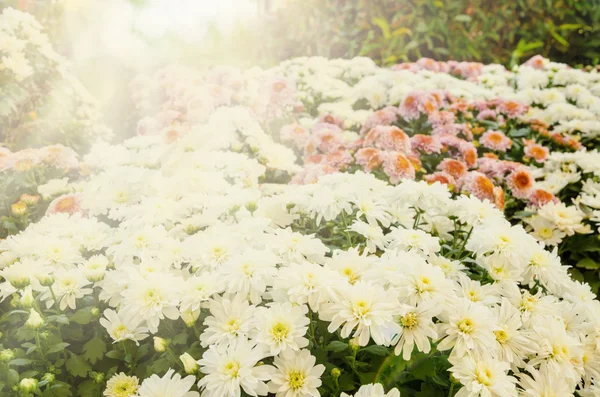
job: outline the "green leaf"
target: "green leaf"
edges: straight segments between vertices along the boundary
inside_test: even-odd
[[[107,350],[106,344],[102,338],[96,336],[86,343],[83,347],[83,358],[92,364],[94,364],[103,357]]]
[[[86,380],[79,385],[77,389],[77,395],[81,397],[96,397],[102,395],[102,385],[94,382],[91,380]]]
[[[373,23],[378,26],[381,30],[384,38],[388,40],[391,36],[391,32],[390,29],[389,24],[385,19],[380,17],[375,17],[377,18],[373,18]]]
[[[430,377],[432,377],[435,373],[435,366],[434,361],[429,357],[425,357],[420,361],[416,363],[412,366],[410,371],[412,376],[414,376],[416,379],[425,380]]]
[[[50,354],[60,352],[70,345],[71,344],[64,342],[60,342],[62,343],[58,343],[52,346],[48,349],[47,354]]]
[[[119,360],[123,359],[124,355],[124,354],[122,351],[118,350],[112,350],[107,353],[106,352],[106,357]]]
[[[332,341],[327,345],[326,349],[329,351],[336,352],[340,352],[345,351],[349,347],[347,343],[339,341]]]
[[[32,360],[23,358],[16,358],[18,359],[11,360],[9,363],[9,365],[20,366],[24,366],[28,365],[32,363]]]
[[[455,21],[467,23],[471,22],[472,18],[468,15],[464,14],[461,14],[454,17],[454,19]]]
[[[372,345],[367,347],[360,350],[362,352],[366,352],[374,355],[381,356],[385,356],[390,354],[389,349],[383,346],[376,345]]]
[[[94,317],[89,308],[84,308],[79,310],[74,314],[70,317],[70,321],[83,325],[90,323]]]
[[[594,261],[593,259],[589,258],[583,258],[577,262],[576,267],[582,268],[590,270],[595,270],[600,269],[600,263]]]
[[[82,377],[86,377],[88,372],[93,368],[79,355],[71,354],[71,357],[67,360],[66,364],[66,368],[68,372],[74,376]]]

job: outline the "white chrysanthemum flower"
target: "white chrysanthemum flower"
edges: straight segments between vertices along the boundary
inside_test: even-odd
[[[58,303],[59,309],[64,311],[68,307],[74,310],[77,304],[77,300],[82,298],[86,295],[92,294],[93,289],[85,287],[92,283],[84,277],[80,270],[76,269],[68,270],[59,269],[54,273],[55,281],[53,287],[54,295],[58,302],[54,302],[54,298],[50,292],[46,292],[44,296],[47,308],[52,307],[53,303]]]
[[[172,320],[178,319],[180,315],[178,308],[179,302],[179,289],[183,282],[179,278],[167,273],[156,273],[148,276],[148,279],[141,279],[129,286],[127,290],[123,292],[123,298],[125,303],[122,307],[123,314],[129,316],[136,317],[146,321],[149,331],[153,333],[157,332],[160,321],[166,317]]]
[[[259,304],[262,300],[262,296],[265,292],[268,286],[273,285],[273,280],[277,272],[276,266],[278,259],[276,255],[270,250],[247,250],[239,255],[231,257],[226,263],[222,265],[218,272],[222,277],[227,292],[233,294],[237,293],[249,296],[252,303]]]
[[[388,249],[394,249],[410,251],[415,250],[421,252],[425,255],[430,255],[440,251],[439,239],[421,230],[398,228],[392,228],[392,231],[385,236],[388,242]]]
[[[201,372],[206,375],[198,383],[198,387],[202,389],[202,397],[240,397],[240,387],[250,396],[267,396],[268,388],[265,382],[271,379],[276,369],[269,365],[256,365],[259,361],[265,357],[265,353],[261,348],[255,347],[247,341],[242,341],[228,346],[218,345],[211,345],[198,362]]]
[[[356,284],[338,287],[333,293],[333,302],[324,305],[324,307],[319,313],[321,319],[331,322],[328,327],[328,332],[334,332],[342,325],[341,334],[342,338],[347,338],[354,331],[353,336],[357,339],[360,346],[366,346],[371,338],[379,345],[389,345],[393,336],[399,333],[400,329],[399,325],[394,321],[393,316],[400,313],[397,293],[392,289],[385,290],[380,286],[367,282],[357,282]]]
[[[291,350],[287,350],[274,358],[274,365],[277,369],[268,385],[270,393],[274,393],[278,397],[320,397],[318,389],[322,383],[320,378],[325,370],[325,366],[321,364],[315,366],[316,360],[311,354],[309,350],[300,350],[298,353]]]
[[[148,337],[147,328],[143,327],[140,327],[140,322],[138,319],[121,317],[118,313],[111,309],[106,309],[104,312],[104,317],[99,320],[100,324],[107,330],[114,343],[129,339],[133,341],[138,345],[140,341]]]
[[[222,283],[219,283],[217,274],[209,272],[204,272],[199,276],[192,276],[185,281],[184,291],[182,295],[181,305],[180,307],[182,311],[195,311],[200,310],[204,302],[209,301],[214,296],[222,292],[225,287]]]
[[[119,373],[111,377],[107,382],[106,387],[103,393],[104,397],[129,397],[137,395],[137,392],[139,388],[139,381],[137,377],[133,376],[129,376],[124,373]]]
[[[348,231],[352,231],[357,233],[363,236],[366,240],[366,246],[369,251],[374,252],[378,249],[384,249],[385,245],[385,237],[382,230],[379,226],[373,225],[357,220],[348,228]]]
[[[245,295],[237,294],[232,299],[228,298],[218,298],[210,302],[209,307],[211,315],[205,319],[204,324],[207,327],[200,337],[201,343],[203,347],[216,344],[228,345],[239,340],[247,340],[255,323],[255,317],[256,308],[248,303]]]
[[[400,397],[400,392],[395,388],[391,389],[390,391],[386,393],[382,385],[378,383],[374,384],[362,385],[356,393],[352,396],[343,392],[341,393],[341,397]]]
[[[398,336],[393,339],[398,339],[394,352],[397,356],[401,354],[405,361],[409,361],[413,350],[416,344],[418,352],[429,353],[431,349],[431,344],[429,339],[437,339],[438,334],[432,319],[440,313],[442,309],[437,301],[431,300],[414,307],[407,305],[401,305],[400,313],[396,318],[396,322],[400,325],[401,329]]]
[[[519,395],[521,397],[573,397],[573,387],[572,387],[555,374],[548,372],[547,368],[545,366],[539,371],[532,368],[528,368],[528,372],[532,375],[522,374],[516,374],[519,378],[518,386],[522,389]],[[596,394],[590,394],[590,397],[598,395]]]
[[[305,314],[309,311],[306,306],[293,306],[290,302],[284,303],[273,303],[267,308],[262,307],[256,310],[256,324],[257,332],[254,340],[261,345],[274,356],[289,349],[296,351],[308,345],[308,340],[304,336],[307,332],[309,321]]]
[[[454,286],[451,280],[446,279],[442,270],[438,267],[433,266],[423,260],[411,260],[402,264],[401,271],[393,277],[391,281],[398,290],[401,302],[414,306],[420,303],[435,299],[443,302],[449,297],[454,296],[453,292]]]
[[[474,354],[479,356],[483,354],[492,354],[497,351],[498,347],[494,332],[498,327],[491,311],[481,303],[474,303],[466,299],[462,299],[446,313],[442,313],[442,322],[440,326],[439,333],[443,338],[437,346],[438,350],[445,351],[452,348],[451,356],[460,357],[469,353]]]
[[[365,272],[370,268],[377,257],[373,255],[368,255],[368,251],[364,251],[362,256],[356,248],[351,248],[346,251],[341,250],[337,250],[333,252],[332,258],[327,260],[327,268],[329,268],[336,271],[346,278],[351,285],[361,280]]]
[[[449,361],[453,365],[449,370],[452,374],[463,386],[455,396],[460,397],[516,397],[517,395],[515,384],[517,380],[513,377],[506,374],[510,367],[507,363],[484,357],[475,358],[468,355],[459,357],[459,356],[450,357]]]
[[[274,281],[274,288],[284,291],[290,302],[300,305],[307,304],[314,312],[318,311],[321,304],[329,298],[329,294],[328,289],[337,277],[341,281],[344,279],[336,273],[320,265],[308,262],[294,264],[280,269],[278,274]]]
[[[165,375],[162,378],[157,375],[153,375],[142,382],[137,394],[140,397],[198,397],[199,393],[190,390],[196,379],[192,374],[182,379],[180,374],[175,373],[174,369],[169,369]]]
[[[498,358],[503,361],[519,366],[523,366],[524,360],[527,356],[536,352],[538,347],[534,339],[532,338],[530,333],[522,329],[521,314],[507,299],[503,299],[501,305],[493,308],[494,317],[498,319],[497,323],[498,327],[494,332],[497,341],[499,345]]]

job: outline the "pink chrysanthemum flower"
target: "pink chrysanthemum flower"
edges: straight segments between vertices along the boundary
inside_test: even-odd
[[[534,56],[524,63],[524,65],[537,69],[542,70],[547,62],[547,61],[543,56],[539,55]]]
[[[363,135],[370,130],[375,127],[381,125],[390,125],[395,122],[398,118],[398,108],[391,106],[387,106],[383,108],[376,111],[369,116],[364,123],[361,129],[361,135]]]
[[[502,131],[491,130],[486,132],[480,137],[479,142],[486,148],[502,152],[505,152],[511,148],[512,144],[512,140],[503,133]]]
[[[462,190],[473,195],[481,200],[488,200],[491,202],[495,202],[494,185],[492,181],[485,175],[479,172],[475,171],[470,171],[463,179],[463,183]]]
[[[401,129],[395,126],[377,126],[372,129],[369,132],[365,137],[363,144],[365,146],[374,146],[383,150],[400,151],[405,153],[409,153],[411,149],[411,144],[408,135]]]
[[[466,164],[458,160],[447,158],[439,164],[437,168],[443,172],[448,174],[452,176],[455,180],[459,180],[465,176],[468,170]]]
[[[308,138],[309,134],[308,130],[304,127],[297,123],[295,123],[286,125],[281,128],[280,135],[283,142],[288,141],[293,143],[295,147],[300,148],[304,147]]]
[[[551,202],[558,204],[561,201],[551,193],[545,190],[541,189],[534,189],[528,197],[528,201],[529,205],[536,207],[541,207]]]
[[[365,172],[369,172],[381,166],[383,162],[382,153],[381,151],[375,148],[369,147],[371,148],[364,148],[360,149],[356,152],[355,157],[356,163],[362,166]]]
[[[480,111],[476,118],[479,120],[496,120],[497,115],[495,110],[489,109],[485,109],[481,111]]]
[[[498,109],[500,112],[505,114],[511,118],[514,118],[521,115],[525,114],[528,110],[528,106],[519,103],[515,101],[503,101],[499,104]]]
[[[319,123],[323,123],[334,124],[340,127],[341,128],[343,128],[344,124],[344,122],[341,118],[330,113],[326,113],[318,117],[317,122]]]
[[[434,153],[439,154],[442,149],[442,145],[438,138],[428,135],[416,134],[410,138],[410,141],[413,152],[420,152],[428,154]]]
[[[60,196],[56,198],[50,203],[48,208],[46,214],[66,213],[71,214],[82,212],[81,198],[78,193],[68,193]]]
[[[402,153],[396,152],[387,152],[383,153],[383,169],[387,176],[389,177],[390,183],[395,184],[399,183],[403,179],[415,179],[415,169],[409,158]]]
[[[528,198],[531,193],[534,181],[534,179],[530,173],[530,172],[523,168],[514,171],[506,178],[506,182],[508,186],[511,190],[511,192],[514,197],[523,199]]]
[[[424,176],[425,181],[430,184],[437,182],[444,184],[448,186],[449,190],[454,191],[457,186],[457,182],[455,178],[451,175],[445,172],[441,171],[442,172],[436,172],[432,174]]]
[[[324,123],[320,123],[313,127],[313,133],[306,142],[304,150],[306,156],[318,153],[328,153],[336,151],[344,147],[344,140],[342,136],[342,130],[337,125]]]
[[[533,159],[537,162],[541,163],[546,161],[549,155],[549,150],[548,148],[529,140],[524,140],[525,144],[524,153],[525,153],[525,157]]]

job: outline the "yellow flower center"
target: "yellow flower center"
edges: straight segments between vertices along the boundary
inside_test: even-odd
[[[120,204],[127,203],[129,200],[129,196],[127,192],[123,191],[120,191],[116,193],[115,197],[115,201]]]
[[[418,319],[417,315],[413,312],[409,312],[400,319],[400,324],[401,322],[402,327],[411,329],[418,325]]]
[[[481,384],[487,386],[491,386],[492,384],[492,380],[493,374],[489,368],[477,368],[476,371],[476,380]]]
[[[361,317],[361,318],[365,316],[369,313],[370,309],[369,305],[364,300],[360,300],[356,302],[355,302],[353,306],[353,311],[355,316],[357,317]]]
[[[230,319],[226,324],[226,329],[230,332],[236,333],[240,328],[240,325],[237,319]]]
[[[113,333],[116,338],[116,339],[120,339],[129,331],[127,327],[123,324],[120,325],[114,329]]]
[[[551,238],[553,236],[553,232],[551,228],[545,227],[543,228],[541,228],[538,233],[541,238],[547,239]]]
[[[494,331],[496,338],[496,340],[501,344],[505,344],[508,339],[508,334],[503,330],[498,330]]]
[[[304,384],[305,382],[305,375],[303,372],[297,371],[290,371],[288,374],[288,382],[292,390],[297,390],[301,388]]]
[[[347,277],[348,281],[350,284],[354,284],[359,280],[359,276],[349,267],[343,269],[343,274]]]
[[[468,334],[472,333],[474,328],[474,324],[473,324],[472,320],[467,318],[462,320],[458,323],[458,327],[461,332]]]
[[[225,365],[224,370],[225,374],[229,375],[230,377],[235,378],[239,375],[240,366],[239,362],[235,361],[230,361]]]
[[[280,342],[287,338],[290,332],[290,328],[288,324],[281,322],[276,322],[271,328],[271,335],[275,340]]]

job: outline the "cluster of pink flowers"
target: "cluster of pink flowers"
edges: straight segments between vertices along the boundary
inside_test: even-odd
[[[343,130],[344,120],[329,114],[320,115],[311,129],[296,123],[285,125],[281,130],[281,139],[292,144],[303,153],[305,166],[303,171],[293,177],[295,183],[313,183],[322,175],[342,171],[352,171],[357,169],[378,174],[395,184],[404,179],[423,179],[431,183],[440,182],[449,186],[452,191],[467,193],[492,202],[499,208],[504,208],[507,191],[513,197],[533,206],[540,206],[558,199],[551,193],[535,187],[535,179],[524,163],[542,164],[549,157],[550,149],[539,140],[573,149],[578,149],[577,142],[558,134],[553,134],[540,122],[525,123],[518,118],[527,112],[528,107],[517,102],[498,99],[487,101],[469,101],[458,99],[443,91],[424,92],[416,91],[408,94],[398,107],[388,106],[373,112],[366,120],[357,139],[348,140]],[[511,138],[502,129],[508,130],[507,124],[516,125],[529,129],[526,138]],[[522,157],[520,162],[502,158],[516,154]],[[501,129],[489,129],[484,122],[495,122]]]
[[[27,171],[33,167],[40,165],[66,169],[73,169],[79,166],[76,152],[71,148],[58,144],[47,146],[40,148],[33,148],[21,150],[16,152],[11,152],[8,148],[0,147],[0,172],[16,171],[21,172]]]
[[[424,57],[415,62],[410,62],[397,64],[391,67],[394,70],[407,70],[415,72],[422,70],[427,70],[435,72],[449,73],[466,79],[473,79],[480,75],[483,71],[484,64],[477,62],[437,61],[433,59]]]

